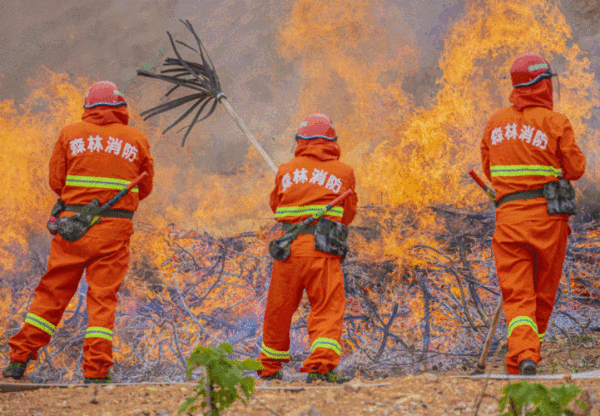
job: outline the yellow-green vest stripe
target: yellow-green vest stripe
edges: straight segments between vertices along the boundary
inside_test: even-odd
[[[543,342],[545,337],[545,333],[540,334],[538,335],[540,343],[542,343]]]
[[[263,342],[262,344],[262,348],[261,350],[267,357],[275,359],[279,359],[283,360],[290,359],[289,354],[289,350],[287,351],[280,351],[267,347]]]
[[[106,339],[110,341],[114,340],[113,339],[112,334],[113,336],[113,331],[109,329],[101,327],[88,327],[86,331],[86,335],[85,338],[92,338],[94,337]]]
[[[116,178],[98,177],[89,176],[67,175],[66,180],[66,185],[70,186],[79,187],[86,187],[108,189],[116,189],[120,190],[124,188],[129,185],[130,181]],[[131,192],[139,192],[138,188],[136,187],[131,190]]]
[[[25,318],[25,322],[28,323],[52,336],[56,329],[56,326],[51,323],[43,318],[40,317],[32,313],[28,313]]]
[[[326,205],[308,205],[306,206],[301,206],[279,207],[276,209],[275,218],[288,217],[300,216],[309,215],[313,215],[319,213],[322,209],[326,208]],[[342,217],[344,212],[343,207],[336,206],[331,208],[325,215],[337,217]]]
[[[562,170],[553,166],[539,165],[498,165],[490,167],[491,177],[525,176],[534,175],[541,176],[549,176],[562,177]]]
[[[341,355],[341,346],[336,340],[327,338],[318,338],[312,343],[311,348],[311,352],[312,352],[317,348],[321,347],[322,348],[328,348],[333,350],[339,355]]]
[[[509,338],[511,334],[514,329],[519,326],[524,325],[531,327],[535,332],[535,333],[539,335],[538,332],[538,328],[536,324],[533,320],[532,318],[525,316],[518,316],[511,320],[509,325],[508,326],[508,336]]]

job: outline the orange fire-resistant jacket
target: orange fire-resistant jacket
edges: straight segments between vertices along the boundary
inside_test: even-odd
[[[263,344],[259,358],[264,368],[257,373],[264,377],[274,374],[282,368],[282,363],[290,361],[290,329],[293,316],[299,305],[305,290],[311,306],[311,311],[307,324],[311,352],[301,368],[301,372],[317,372],[324,373],[339,365],[341,354],[341,338],[345,305],[344,279],[339,256],[319,251],[314,249],[314,236],[310,234],[297,236],[291,246],[290,257],[284,261],[274,260],[263,324]],[[299,139],[294,158],[289,162],[281,165],[276,176],[275,187],[270,196],[270,203],[277,221],[297,223],[318,212],[347,190],[355,188],[355,179],[352,169],[347,165],[339,161],[340,149],[337,142],[320,139]],[[339,206],[333,208],[325,217],[349,225],[356,215],[357,198],[354,192]]]
[[[541,188],[548,182],[556,181],[561,177],[568,180],[577,180],[583,175],[585,167],[585,157],[575,142],[573,129],[569,121],[565,116],[553,111],[551,79],[546,79],[533,86],[525,88],[514,88],[509,100],[515,105],[503,109],[494,114],[487,123],[481,144],[481,153],[483,170],[495,189],[499,200],[505,195],[519,191]],[[499,207],[497,215],[507,218],[539,217],[548,215],[546,211],[545,200],[540,198],[505,204]]]
[[[150,153],[148,140],[145,134],[133,127],[127,125],[129,118],[126,106],[115,107],[100,106],[84,110],[81,122],[67,126],[61,132],[51,157],[49,181],[51,187],[67,205],[87,204],[97,197],[101,205],[109,200],[145,170],[149,175],[136,187],[115,204],[111,208],[134,211],[138,208],[138,202],[151,193],[153,180],[153,160]],[[128,239],[133,232],[132,220],[106,217],[88,231],[86,235],[120,240]],[[63,216],[74,215],[66,211]]]
[[[281,222],[298,223],[319,211],[348,189],[355,190],[355,178],[352,168],[340,161],[341,150],[337,142],[324,139],[315,139],[307,140],[299,139],[295,152],[295,157],[291,161],[280,166],[275,181],[275,186],[270,196],[270,205],[277,221]],[[357,197],[354,193],[345,199],[341,205],[334,207],[323,217],[348,225],[353,221],[357,210]],[[332,256],[328,254],[314,250],[314,237],[310,235],[299,235],[290,247],[295,256],[301,253],[312,256]]]
[[[525,360],[539,362],[542,343],[554,305],[557,290],[562,273],[568,236],[571,232],[567,215],[548,215],[545,197],[511,201],[500,205],[496,211],[496,227],[492,243],[497,273],[504,301],[504,314],[507,321],[509,350],[505,358],[507,370],[510,374],[519,374],[519,363]],[[585,157],[575,142],[573,128],[566,117],[553,111],[552,86],[550,79],[546,79],[532,86],[514,89],[510,97],[513,106],[501,110],[493,115],[488,122],[481,144],[482,166],[486,175],[491,181],[500,201],[504,196],[515,192],[543,188],[544,184],[560,179],[575,180],[584,175]]]

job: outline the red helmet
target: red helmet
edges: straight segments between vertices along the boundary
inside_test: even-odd
[[[88,109],[103,105],[115,107],[125,105],[126,103],[123,95],[116,84],[110,81],[98,81],[90,86],[86,94],[84,104],[84,108]]]
[[[309,140],[312,139],[321,138],[333,141],[337,140],[336,134],[332,120],[327,115],[319,113],[314,113],[305,117],[301,123],[296,136],[296,140],[301,139]]]
[[[548,61],[538,54],[530,53],[526,53],[517,58],[512,65],[510,72],[513,86],[515,88],[526,87],[534,85],[543,79],[551,78],[555,74],[552,72]]]

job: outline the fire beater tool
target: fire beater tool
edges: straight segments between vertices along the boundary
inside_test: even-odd
[[[315,214],[290,228],[285,234],[276,239],[271,241],[269,245],[269,254],[275,259],[282,261],[286,260],[289,256],[291,251],[290,247],[292,243],[299,234],[335,206],[339,205],[346,198],[354,192],[350,188],[324,208],[319,211]]]
[[[180,20],[193,35],[198,45],[196,49],[180,41],[174,41],[171,34],[167,32],[172,46],[177,58],[166,58],[164,65],[167,69],[162,70],[159,75],[145,70],[137,70],[137,75],[164,81],[175,85],[164,95],[167,97],[179,88],[189,89],[195,92],[176,98],[145,111],[141,113],[145,120],[164,112],[169,111],[186,104],[192,104],[180,117],[163,131],[165,133],[189,116],[197,109],[183,137],[182,148],[193,126],[207,118],[215,111],[218,103],[223,105],[238,127],[246,136],[265,160],[272,171],[276,174],[277,168],[272,160],[251,133],[226,99],[225,95],[221,90],[220,83],[214,66],[204,46],[188,20]],[[178,50],[176,44],[181,45],[200,55],[201,63],[184,60]],[[212,101],[210,109],[200,118],[203,112]]]
[[[82,209],[81,211],[72,216],[60,218],[57,222],[56,218],[51,217],[49,222],[57,224],[57,230],[59,235],[67,241],[72,242],[76,241],[83,237],[88,230],[95,224],[101,221],[101,215],[108,210],[117,202],[141,182],[149,173],[145,171],[119,192],[107,202],[100,206],[98,198],[96,198]]]
[[[472,375],[482,374],[485,372],[487,355],[488,355],[489,351],[502,310],[503,302],[502,294],[500,296],[484,345],[482,352]],[[493,189],[489,188],[477,174],[471,169],[468,172],[475,182],[479,185],[495,204],[497,204],[496,194]]]

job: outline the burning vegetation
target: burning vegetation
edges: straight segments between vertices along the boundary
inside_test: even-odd
[[[600,144],[598,85],[557,4],[541,0],[472,0],[445,36],[434,102],[420,108],[404,83],[418,71],[419,50],[407,40],[395,38],[378,24],[379,7],[376,1],[334,1],[296,0],[285,25],[279,29],[276,45],[279,54],[299,67],[303,81],[297,104],[297,118],[318,109],[333,115],[346,161],[355,167],[360,205],[357,219],[350,229],[351,252],[343,265],[347,300],[340,370],[370,376],[473,365],[486,335],[499,294],[491,250],[494,210],[466,173],[469,168],[479,169],[479,142],[487,117],[506,103],[511,84],[505,79],[513,57],[534,50],[548,57],[560,74],[560,100],[556,108],[572,121],[579,145],[588,157],[585,181],[577,185],[581,213],[573,218],[563,278],[548,335],[582,333],[600,328],[600,248],[597,150]],[[194,163],[198,156],[177,146],[180,138],[160,133],[175,120],[164,116],[154,124],[144,124],[135,97],[128,97],[133,122],[150,136],[156,161],[156,190],[136,214],[130,271],[121,292],[115,328],[113,377],[120,381],[179,381],[184,378],[186,357],[198,344],[230,342],[238,356],[257,357],[260,351],[262,318],[272,263],[266,247],[276,231],[267,200],[273,182],[257,152],[249,151],[242,166],[228,173],[208,173]],[[90,81],[43,69],[31,83],[32,92],[21,106],[9,101],[0,102],[0,132],[5,146],[0,156],[4,232],[0,236],[1,296],[0,357],[8,362],[7,341],[21,325],[37,280],[44,272],[49,244],[44,225],[54,199],[47,186],[47,163],[60,127],[79,120],[83,94]],[[42,351],[31,377],[40,382],[70,381],[80,377],[81,347],[86,328],[85,285],[83,280],[49,346]],[[305,328],[310,307],[305,299],[292,325],[292,364],[298,367],[310,348]],[[506,334],[505,324],[500,323],[493,349]],[[197,126],[188,139],[208,140]]]

